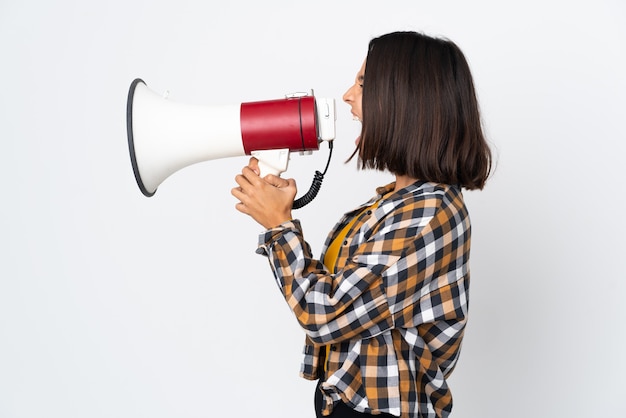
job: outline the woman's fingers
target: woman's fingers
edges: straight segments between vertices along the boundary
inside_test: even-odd
[[[231,188],[231,194],[240,201],[235,205],[237,210],[252,217],[259,223],[267,228],[271,228],[291,219],[291,210],[294,198],[297,191],[294,179],[287,180],[275,175],[268,175],[262,178],[254,171],[254,167],[247,166],[242,169],[242,173],[234,177],[238,187]]]
[[[272,174],[269,174],[264,177],[265,181],[274,186],[279,188],[284,187],[286,187],[290,184],[287,180],[280,177]]]

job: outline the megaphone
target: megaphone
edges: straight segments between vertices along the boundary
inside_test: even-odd
[[[215,106],[194,105],[174,102],[148,88],[145,82],[138,78],[131,83],[127,103],[127,131],[129,151],[134,174],[139,189],[147,197],[153,196],[161,183],[175,172],[190,165],[209,160],[246,155],[256,156],[262,176],[270,173],[278,175],[287,170],[290,152],[310,153],[318,149],[321,141],[327,141],[331,150],[335,134],[335,123],[336,119],[334,99],[318,98],[311,94],[293,94],[280,99]],[[320,184],[319,172],[315,175]],[[310,192],[317,193],[312,185]]]

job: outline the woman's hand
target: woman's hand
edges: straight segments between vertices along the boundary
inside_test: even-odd
[[[268,175],[263,178],[259,177],[258,160],[252,157],[248,166],[244,167],[241,174],[236,176],[235,180],[239,186],[232,189],[231,194],[240,201],[236,205],[237,210],[250,216],[265,228],[270,229],[292,219],[291,214],[292,204],[297,193],[296,182],[292,179],[283,179],[274,175]]]

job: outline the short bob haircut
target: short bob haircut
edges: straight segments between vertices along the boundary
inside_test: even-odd
[[[361,138],[357,150],[359,157],[359,168],[370,168],[383,171],[387,170],[396,175],[404,175],[424,181],[457,185],[470,190],[483,188],[491,170],[491,152],[483,134],[478,103],[469,66],[459,47],[449,40],[430,37],[416,32],[394,32],[372,39],[369,44],[363,84],[362,107],[363,116]]]

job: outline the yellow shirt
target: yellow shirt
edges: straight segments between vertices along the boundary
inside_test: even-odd
[[[359,213],[355,215],[352,219],[341,231],[334,239],[330,244],[327,249],[325,254],[323,262],[329,271],[334,272],[336,263],[338,257],[341,246],[351,228],[353,227],[359,217],[360,214],[367,210],[372,210],[376,208],[379,204],[382,198],[370,206],[363,208]]]

